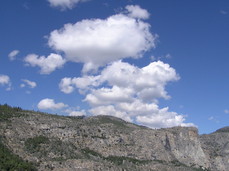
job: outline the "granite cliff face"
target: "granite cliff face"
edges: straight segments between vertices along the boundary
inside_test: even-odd
[[[0,116],[7,116],[0,120],[0,133],[2,141],[13,153],[18,155],[23,159],[32,162],[38,170],[54,170],[58,171],[63,170],[69,171],[74,170],[144,170],[161,170],[176,171],[202,170],[225,171],[229,170],[229,132],[227,127],[208,135],[198,135],[198,131],[196,128],[178,127],[156,130],[132,124],[110,116],[101,116],[82,118],[84,117],[66,117],[29,111],[15,110],[9,114],[0,111]]]

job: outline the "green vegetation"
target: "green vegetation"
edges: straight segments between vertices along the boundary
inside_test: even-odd
[[[55,154],[56,157],[52,159],[55,161],[62,161],[70,159],[78,159],[82,158],[83,155],[79,152],[75,145],[69,142],[64,142],[60,140],[52,140],[50,144],[49,151],[54,154]]]
[[[84,116],[66,116],[64,117],[72,119],[81,120],[83,119],[87,116],[82,115]]]
[[[25,141],[25,146],[28,151],[33,153],[39,151],[39,150],[41,146],[41,144],[45,144],[49,143],[49,139],[47,137],[43,136],[35,136],[37,137],[30,138]]]
[[[2,105],[0,105],[0,121],[7,121],[11,118],[14,117],[19,117],[23,114],[19,113],[23,110],[21,108],[17,107],[12,107],[6,104]]]
[[[85,149],[81,149],[82,153],[87,157],[89,158],[91,155],[97,157],[103,158],[103,156],[99,153],[95,151],[88,148],[83,148]]]
[[[146,164],[152,161],[150,160],[141,160],[129,157],[121,156],[111,156],[105,157],[103,156],[99,153],[95,151],[88,148],[84,148],[86,149],[82,149],[82,152],[88,157],[93,156],[98,157],[104,160],[109,161],[117,165],[122,165],[125,161],[128,162],[138,165],[142,164]]]
[[[156,160],[158,159],[154,160],[153,161],[163,164],[166,164],[166,161],[160,160]]]
[[[0,170],[3,171],[35,171],[37,170],[30,162],[24,161],[18,156],[12,153],[2,142],[2,140],[0,136]]]
[[[129,157],[121,156],[109,156],[105,158],[106,160],[110,161],[115,164],[118,165],[122,165],[126,160],[126,162],[130,162],[136,165],[146,164],[152,161],[150,160],[141,160]]]
[[[103,136],[99,136],[95,135],[96,136],[91,136],[91,138],[96,138],[103,139],[107,139],[106,136],[102,135]]]
[[[52,159],[51,157],[51,160],[56,161],[64,161],[70,159],[76,159],[83,158],[84,155],[78,151],[78,150],[72,143],[68,142],[64,142],[58,139],[54,138],[50,138],[50,139],[44,136],[35,136],[37,137],[29,138],[25,141],[25,150],[29,152],[29,153],[33,153],[33,155],[39,158],[49,158],[49,155],[47,155],[51,153],[54,155]]]

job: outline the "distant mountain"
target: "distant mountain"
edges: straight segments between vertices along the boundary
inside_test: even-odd
[[[83,170],[90,171],[96,170],[100,171],[119,171],[123,170],[130,171],[195,171],[207,170],[218,171],[229,171],[229,128],[223,128],[209,135],[198,135],[198,130],[193,127],[176,127],[164,129],[152,129],[126,122],[120,119],[109,116],[79,117],[67,117],[24,110],[20,108],[13,108],[7,105],[0,105],[0,170],[16,170],[67,171],[79,171]]]

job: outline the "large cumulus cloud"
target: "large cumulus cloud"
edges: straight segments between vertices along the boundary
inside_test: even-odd
[[[89,103],[92,108],[88,111],[93,115],[110,115],[118,117],[128,121],[134,121],[137,123],[145,125],[154,128],[177,126],[194,126],[190,123],[185,123],[185,116],[179,114],[175,112],[170,112],[168,107],[160,109],[158,103],[158,99],[161,98],[167,99],[170,97],[165,89],[166,85],[170,82],[179,80],[179,76],[171,66],[161,61],[153,62],[146,66],[141,68],[122,61],[121,60],[112,63],[106,67],[97,75],[85,75],[81,77],[69,78],[67,77],[62,79],[59,85],[61,91],[65,93],[70,93],[77,89],[81,93],[85,95],[84,101]]]
[[[115,61],[119,59],[128,58],[137,58],[142,57],[144,53],[155,46],[155,41],[157,36],[152,35],[150,31],[150,25],[142,19],[147,19],[149,15],[146,10],[142,9],[138,6],[126,6],[126,12],[114,15],[111,16],[105,19],[88,19],[80,21],[74,24],[70,23],[65,25],[62,29],[51,31],[49,38],[49,46],[53,48],[54,50],[64,52],[65,56],[68,61],[78,62],[84,64],[83,72],[87,72],[92,70],[96,70],[98,67],[106,65],[108,63]]]

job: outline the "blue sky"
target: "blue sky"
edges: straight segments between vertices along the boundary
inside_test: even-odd
[[[178,0],[91,0],[87,1],[83,0],[42,0],[38,1],[30,0],[1,0],[0,5],[0,19],[1,23],[0,32],[0,104],[5,103],[23,108],[65,115],[89,115],[107,114],[119,117],[132,122],[154,128],[167,127],[180,125],[185,126],[198,126],[200,133],[209,133],[221,127],[228,125],[229,115],[229,60],[228,56],[229,52],[229,2],[225,0],[218,1]]]

